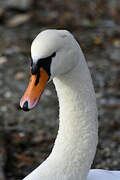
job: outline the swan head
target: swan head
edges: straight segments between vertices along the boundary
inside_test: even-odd
[[[31,46],[31,76],[30,81],[28,87],[25,92],[23,97],[21,98],[20,105],[22,109],[26,111],[31,109],[36,106],[43,91],[46,83],[51,80],[55,77],[62,75],[63,75],[74,68],[77,64],[79,59],[79,56],[80,48],[77,42],[69,31],[63,30],[45,30],[38,34],[38,35],[34,40]]]

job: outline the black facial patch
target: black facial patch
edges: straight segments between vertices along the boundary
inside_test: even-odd
[[[31,70],[32,75],[33,75],[37,74],[38,70],[39,70],[37,66],[37,64],[33,63],[31,67],[32,67]]]
[[[33,63],[33,61],[31,61],[31,68],[32,66],[31,71],[32,75],[36,75],[37,73],[37,76],[35,84],[36,86],[38,84],[40,76],[40,68],[42,67],[47,73],[50,78],[51,73],[50,75],[50,67],[52,60],[52,58],[56,56],[56,55],[55,51],[51,56],[44,58],[38,60],[37,63]]]
[[[36,82],[35,81],[35,86],[39,83],[40,75],[40,68],[37,73]]]

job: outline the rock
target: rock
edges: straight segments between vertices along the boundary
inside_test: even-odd
[[[110,3],[109,1],[108,5],[110,8],[115,8],[120,7],[120,1],[116,0],[110,0]]]
[[[24,10],[28,9],[31,5],[32,4],[32,0],[5,0],[2,2],[0,2],[0,5],[5,8],[15,8],[19,9]]]
[[[7,110],[7,106],[3,105],[0,109],[1,112],[6,112]]]
[[[0,65],[1,65],[7,62],[7,58],[5,56],[1,56],[0,59]]]
[[[2,9],[0,6],[0,19],[2,19],[5,11],[3,7]]]
[[[15,74],[14,78],[17,80],[25,79],[26,74],[22,72],[19,72]]]
[[[111,59],[115,61],[120,62],[120,48],[113,48],[109,53]]]
[[[6,23],[8,26],[13,27],[18,26],[25,23],[30,20],[31,16],[30,14],[21,14],[23,15],[19,14],[21,15],[17,15],[9,19]]]
[[[113,42],[115,47],[118,48],[120,48],[120,40],[119,39],[115,39],[117,40],[113,40],[115,41]]]
[[[4,95],[5,98],[11,98],[12,94],[10,91],[7,91]]]

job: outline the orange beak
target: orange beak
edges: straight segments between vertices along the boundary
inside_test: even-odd
[[[31,76],[29,84],[25,92],[23,97],[21,98],[20,105],[23,110],[27,111],[31,109],[36,106],[44,89],[47,81],[49,78],[49,77],[46,71],[42,68],[40,68],[40,76],[37,75],[39,74],[31,75]]]

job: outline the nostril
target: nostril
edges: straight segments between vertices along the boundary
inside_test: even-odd
[[[31,109],[28,109],[28,101],[25,101],[22,108],[24,111],[29,111]]]

